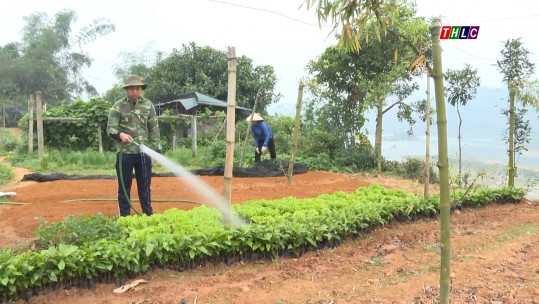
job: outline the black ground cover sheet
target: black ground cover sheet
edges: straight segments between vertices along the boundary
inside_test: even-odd
[[[233,167],[233,177],[269,177],[284,176],[288,171],[289,163],[284,160],[264,160],[254,166],[247,168]],[[70,175],[62,173],[52,173],[50,174],[34,173],[24,175],[21,181],[32,181],[43,182],[59,180],[101,179],[116,179],[116,175]],[[220,167],[207,168],[192,170],[189,172],[199,176],[224,176],[224,166],[218,166]],[[294,163],[293,172],[294,175],[308,172],[307,166],[299,163]],[[159,177],[167,177],[176,176],[170,172],[168,173],[152,173],[152,176]]]

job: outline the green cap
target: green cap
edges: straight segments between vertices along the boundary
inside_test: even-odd
[[[147,86],[142,77],[137,75],[130,75],[127,79],[127,80],[124,86],[123,87],[125,90],[127,87],[134,86],[141,86],[142,90],[145,90]]]

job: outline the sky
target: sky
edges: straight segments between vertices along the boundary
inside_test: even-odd
[[[227,47],[235,47],[237,56],[245,55],[253,60],[254,65],[273,65],[278,81],[275,89],[284,96],[279,102],[270,106],[268,110],[270,114],[292,115],[295,110],[299,81],[308,76],[305,66],[330,46],[335,45],[330,25],[319,25],[314,11],[301,6],[304,0],[155,0],[151,1],[119,0],[104,2],[72,0],[29,0],[7,1],[3,0],[0,11],[0,46],[20,40],[20,33],[24,22],[23,17],[38,11],[45,12],[53,19],[54,14],[64,9],[74,10],[79,17],[73,28],[74,33],[80,28],[89,24],[95,18],[106,18],[116,25],[116,31],[85,46],[85,50],[94,60],[92,66],[84,71],[84,75],[97,89],[100,94],[119,81],[113,76],[113,67],[124,62],[120,54],[162,51],[167,54],[187,43],[194,42],[199,46],[208,46],[227,52]],[[452,1],[430,0],[417,0],[418,15],[428,18],[441,15],[442,25],[463,26],[480,26],[478,38],[473,40],[442,40],[442,66],[444,71],[448,69],[463,69],[465,62],[478,70],[483,86],[491,88],[503,88],[502,76],[496,66],[496,61],[501,59],[500,52],[508,39],[521,38],[524,47],[531,51],[530,60],[539,65],[539,41],[537,37],[539,13],[533,9],[536,5],[530,0],[515,0],[510,2],[498,0]],[[538,67],[533,78],[539,80]]]

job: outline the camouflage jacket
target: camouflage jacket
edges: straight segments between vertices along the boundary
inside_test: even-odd
[[[120,132],[127,133],[138,143],[143,144],[152,149],[157,151],[161,151],[160,134],[156,112],[153,103],[149,100],[142,97],[136,102],[131,102],[125,97],[120,100],[116,101],[110,110],[108,118],[107,133],[110,137],[116,141],[116,150],[119,152],[122,146],[124,145],[123,149],[124,153],[129,153],[133,154],[140,153],[138,146],[132,143],[129,144],[122,144],[119,138]]]

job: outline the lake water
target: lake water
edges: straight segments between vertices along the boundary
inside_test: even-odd
[[[477,172],[482,171],[486,173],[484,178],[480,179],[478,183],[485,186],[499,187],[507,184],[507,169],[508,157],[507,153],[508,145],[500,141],[495,141],[487,139],[468,139],[462,141],[463,173],[470,172]],[[515,181],[516,187],[523,187],[529,190],[528,199],[539,200],[539,147],[530,146],[527,151],[523,151],[522,155],[515,155],[518,169]],[[382,153],[385,159],[401,161],[409,157],[418,157],[422,159],[425,157],[426,149],[425,137],[416,136],[404,141],[402,136],[398,138],[390,135],[391,136],[385,136],[382,145]],[[458,142],[457,138],[448,138],[448,154],[450,161],[450,175],[457,176],[458,164]],[[434,165],[437,161],[438,149],[438,140],[434,137],[431,141],[430,149],[431,161]],[[373,137],[370,142],[374,143]]]

